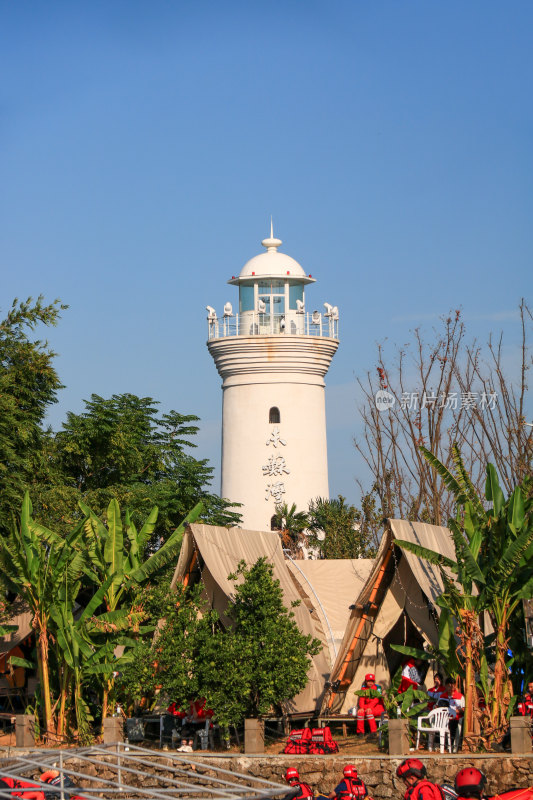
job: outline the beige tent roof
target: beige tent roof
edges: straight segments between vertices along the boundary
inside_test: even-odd
[[[455,552],[450,531],[446,527],[388,519],[388,527],[382,539],[376,559],[352,611],[337,658],[332,670],[331,682],[340,681],[339,691],[329,702],[331,710],[345,711],[356,702],[352,692],[359,688],[367,671],[375,672],[378,682],[389,683],[390,677],[383,641],[403,618],[406,635],[408,619],[423,641],[436,645],[438,638],[438,608],[434,603],[444,589],[438,568],[408,551],[393,547],[394,539],[409,541],[438,552],[447,557],[454,558]]]
[[[343,638],[350,615],[350,607],[356,600],[372,568],[374,559],[322,559],[320,560],[308,560],[286,561],[287,565],[301,591],[308,599],[310,605],[319,619],[324,638],[323,642],[329,657],[330,668],[334,664]]]
[[[186,531],[173,579],[173,585],[188,579],[196,554],[199,558],[205,599],[223,616],[233,590],[233,582],[227,579],[229,574],[235,572],[238,563],[243,559],[250,567],[261,557],[265,557],[274,566],[274,575],[280,582],[286,607],[290,608],[293,601],[301,599],[287,567],[278,532],[262,532],[197,524],[193,524]],[[313,711],[319,707],[330,670],[326,655],[323,651],[312,660],[307,687],[293,701],[287,711],[292,712],[302,712]],[[302,604],[292,610],[301,633],[317,636],[317,627],[306,604]]]
[[[394,539],[408,541],[439,553],[448,558],[455,560],[455,550],[451,533],[447,527],[392,519],[388,520]],[[438,567],[420,558],[406,550],[403,552],[420,586],[426,595],[434,602],[444,589]]]

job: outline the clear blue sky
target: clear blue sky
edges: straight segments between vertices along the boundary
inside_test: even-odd
[[[505,327],[510,342],[517,342],[516,308],[521,296],[531,296],[533,124],[531,39],[533,3],[524,1],[338,0],[334,2],[299,0],[187,2],[121,0],[37,3],[0,0],[1,156],[0,306],[5,310],[14,296],[59,297],[70,306],[58,328],[49,334],[65,389],[49,420],[57,428],[68,410],[81,411],[83,397],[129,392],[158,399],[163,406],[202,417],[199,453],[219,466],[220,381],[206,349],[206,303],[219,308],[237,291],[224,282],[259,250],[272,213],[283,248],[319,280],[308,293],[308,306],[337,303],[341,316],[341,345],[328,377],[330,490],[358,501],[354,478],[363,471],[351,443],[359,427],[355,375],[374,369],[376,341],[403,343],[419,322],[427,326],[451,308],[462,307],[472,337]]]

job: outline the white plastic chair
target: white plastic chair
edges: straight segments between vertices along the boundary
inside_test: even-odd
[[[416,747],[418,750],[421,733],[428,734],[428,750],[432,750],[435,734],[439,733],[440,741],[440,752],[444,753],[445,746],[447,741],[449,753],[452,752],[450,732],[449,729],[449,709],[445,708],[434,708],[427,716],[419,717],[417,723],[417,740]],[[427,720],[428,725],[424,725]]]

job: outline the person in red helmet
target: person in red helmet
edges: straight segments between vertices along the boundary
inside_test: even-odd
[[[533,788],[514,788],[505,792],[500,792],[492,798],[488,798],[484,793],[487,782],[486,777],[483,772],[474,767],[468,767],[459,771],[456,776],[454,786],[456,792],[459,800],[480,800],[484,798],[487,800],[515,800],[531,800],[533,797]]]
[[[413,758],[408,758],[399,765],[396,771],[396,775],[404,782],[406,789],[404,800],[443,800],[444,797],[441,789],[438,785],[427,780],[426,775],[427,775],[426,768],[420,760]]]
[[[385,711],[383,703],[380,697],[359,696],[357,708],[357,720],[356,733],[359,735],[364,734],[365,726],[365,721],[368,725],[369,729],[372,733],[377,731],[376,718],[380,718]],[[381,688],[375,683],[375,676],[372,672],[365,675],[365,680],[362,687],[363,690],[372,690],[381,693]]]
[[[353,765],[349,764],[343,768],[343,778],[333,791],[329,795],[330,800],[334,800],[335,797],[339,800],[363,800],[369,795],[365,784],[358,776],[356,768]]]
[[[284,777],[287,783],[294,789],[299,788],[300,790],[299,794],[295,796],[295,800],[302,800],[313,797],[313,792],[309,785],[301,780],[297,768],[289,767],[286,771]]]
[[[486,776],[477,768],[470,767],[461,770],[457,773],[454,784],[455,790],[459,798],[481,798],[486,784]]]

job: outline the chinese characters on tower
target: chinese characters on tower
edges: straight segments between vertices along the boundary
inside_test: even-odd
[[[283,477],[284,474],[290,474],[290,470],[287,466],[285,458],[281,455],[271,454],[266,464],[262,466],[262,472],[265,477]],[[277,480],[267,484],[265,490],[265,501],[272,497],[277,505],[281,503],[285,492],[285,486],[283,481]],[[277,449],[279,445],[286,446],[286,440],[282,439],[278,428],[277,427],[272,430],[269,438],[266,442],[266,447],[271,446]]]

